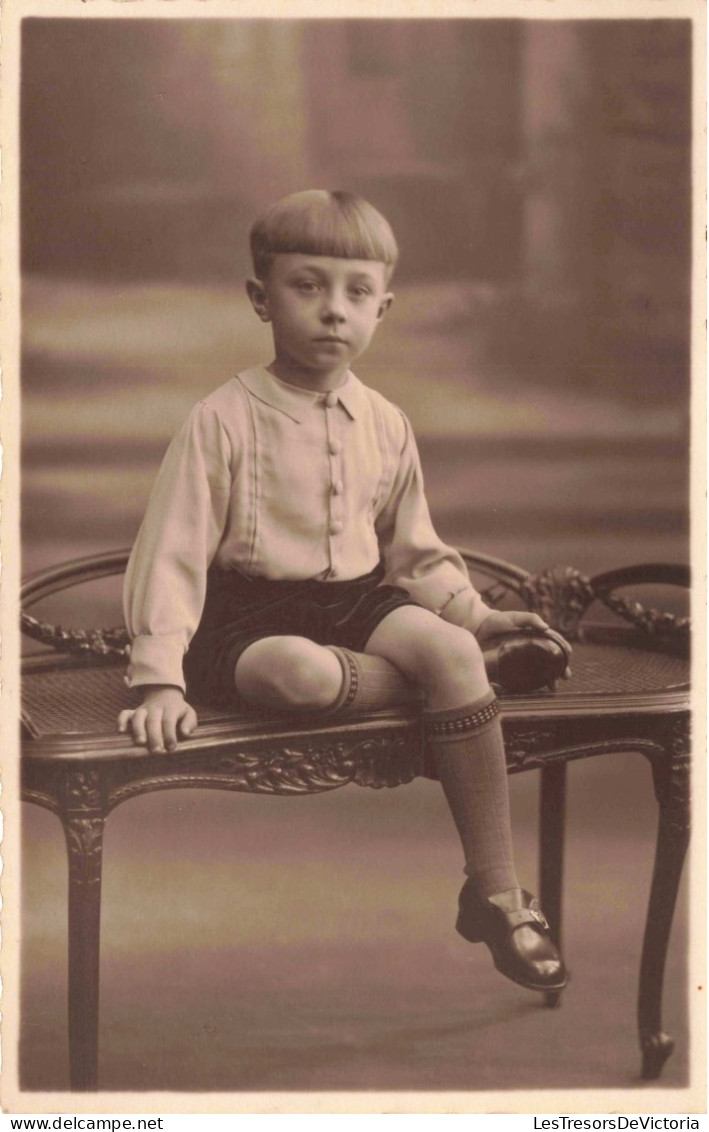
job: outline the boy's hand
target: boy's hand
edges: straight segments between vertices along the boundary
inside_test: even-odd
[[[533,628],[544,630],[549,628],[548,624],[537,614],[525,611],[519,612],[493,611],[482,622],[475,634],[478,642],[482,644],[485,640],[503,633],[522,628]]]
[[[476,638],[482,646],[486,640],[504,633],[526,628],[534,628],[542,631],[549,629],[548,624],[537,614],[527,611],[516,612],[500,611],[493,611],[483,621],[475,634]],[[571,676],[571,670],[567,667],[563,675],[564,680]],[[570,645],[566,642],[567,648],[571,651]]]
[[[154,686],[145,692],[143,704],[135,710],[125,710],[120,713],[118,721],[118,731],[124,733],[130,728],[135,744],[143,746],[147,746],[151,754],[170,752],[176,748],[178,739],[188,737],[197,726],[197,716],[194,710],[185,700],[181,690],[172,686]]]

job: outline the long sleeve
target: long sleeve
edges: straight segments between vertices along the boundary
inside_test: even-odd
[[[475,632],[491,610],[471,584],[465,564],[456,550],[443,543],[434,530],[424,492],[422,469],[411,427],[404,416],[406,436],[393,485],[385,506],[377,518],[376,528],[386,570],[384,582],[404,587],[420,604],[438,614],[445,620]]]
[[[124,588],[124,615],[132,643],[128,677],[129,685],[167,684],[185,688],[182,667],[183,657],[200,620],[206,592],[206,573],[220,542],[227,519],[230,498],[232,451],[217,414],[202,402],[195,407],[169,447],[151,495],[148,507],[129,561]]]

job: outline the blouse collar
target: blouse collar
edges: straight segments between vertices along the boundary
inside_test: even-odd
[[[299,424],[316,403],[324,400],[328,394],[312,391],[285,382],[274,376],[264,366],[256,366],[239,373],[236,377],[254,397],[283,413]],[[348,371],[344,383],[332,392],[351,418],[355,419],[361,411],[365,395],[363,386],[352,372]]]

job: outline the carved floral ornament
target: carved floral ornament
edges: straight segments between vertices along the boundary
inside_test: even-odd
[[[415,733],[410,736],[373,736],[319,746],[308,745],[298,749],[288,747],[229,754],[206,766],[204,756],[181,757],[167,774],[141,773],[138,765],[133,769],[123,763],[119,773],[131,775],[127,780],[114,782],[108,789],[109,807],[113,808],[130,797],[155,790],[178,787],[213,788],[271,795],[301,795],[329,791],[352,783],[377,789],[395,787],[410,782],[422,773],[423,762]]]
[[[68,853],[70,881],[85,886],[95,886],[100,884],[102,869],[102,848],[105,819],[101,817],[76,817],[65,821],[64,827]]]
[[[129,639],[125,628],[97,629],[89,630],[69,629],[36,619],[25,611],[21,611],[21,630],[23,634],[36,641],[60,652],[106,658],[127,658],[129,650]]]
[[[679,644],[688,644],[690,632],[690,619],[643,606],[640,602],[614,593],[598,592],[588,577],[570,566],[547,570],[536,576],[531,576],[522,583],[522,593],[530,608],[539,613],[553,627],[572,638],[576,637],[581,619],[593,601],[599,601],[610,610],[649,636],[666,639]]]
[[[97,771],[87,771],[82,769],[70,772],[67,779],[66,788],[66,804],[68,809],[81,808],[79,809],[98,808],[101,802],[100,783],[100,777]]]

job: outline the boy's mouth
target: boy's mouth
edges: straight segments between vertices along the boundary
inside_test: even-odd
[[[314,339],[315,341],[322,342],[340,344],[347,345],[347,341],[340,337],[332,335],[325,336],[320,336]]]

